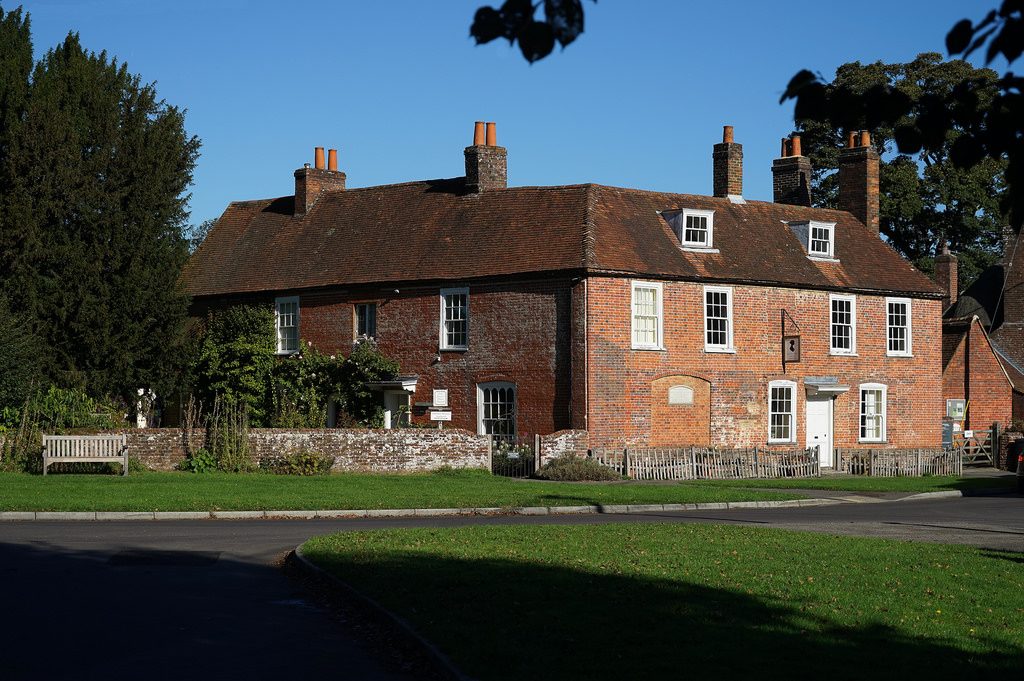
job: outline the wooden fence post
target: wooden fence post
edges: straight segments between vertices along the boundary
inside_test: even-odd
[[[631,477],[630,474],[630,464],[629,457],[628,448],[623,448],[623,473],[627,478]]]
[[[493,439],[489,436],[484,436],[487,437],[487,455],[488,469],[493,472]]]
[[[1000,449],[1000,441],[1001,437],[1000,426],[998,422],[994,422],[992,426],[991,445],[991,454],[992,466],[998,468]]]
[[[541,441],[541,437],[539,433],[534,434],[534,472],[536,473],[540,468],[542,464]]]

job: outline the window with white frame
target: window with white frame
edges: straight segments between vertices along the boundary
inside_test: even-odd
[[[356,338],[368,338],[375,339],[377,334],[376,328],[377,314],[377,307],[376,303],[361,303],[355,305],[356,329]]]
[[[730,352],[734,351],[733,340],[732,287],[721,287],[705,286],[704,292],[705,342],[705,350],[709,352]]]
[[[795,442],[796,436],[796,384],[791,381],[771,381],[769,385],[769,426],[768,439],[769,443],[788,443]]]
[[[714,210],[684,209],[676,230],[676,234],[682,246],[687,247],[706,249],[713,248],[713,226]]]
[[[808,223],[808,255],[817,257],[832,258],[834,253],[834,223],[814,222],[813,221]]]
[[[830,344],[831,354],[850,355],[856,354],[856,300],[854,296],[844,296],[832,295],[830,299]]]
[[[662,311],[662,284],[649,282],[632,282],[631,320],[632,345],[633,349],[662,349],[663,316]]]
[[[469,300],[469,288],[464,288],[441,289],[440,301],[441,305],[440,330],[440,349],[449,349],[464,350],[468,348]]]
[[[490,435],[493,439],[513,444],[516,436],[516,389],[514,384],[507,382],[491,382],[478,384],[478,432],[483,435]]]
[[[275,299],[275,323],[277,334],[277,354],[292,354],[298,352],[299,348],[299,297],[283,297]]]
[[[860,422],[859,441],[864,442],[884,442],[886,438],[887,387],[883,384],[869,383],[860,385]]]
[[[886,298],[887,316],[887,354],[891,356],[911,356],[912,352],[911,341],[911,300],[903,298]]]

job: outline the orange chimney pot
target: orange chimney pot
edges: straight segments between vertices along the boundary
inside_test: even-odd
[[[870,132],[866,130],[860,131],[860,146],[865,147],[870,146],[871,144],[870,136]]]
[[[328,154],[328,170],[337,172],[338,168],[338,164],[337,149],[329,149]]]
[[[788,154],[789,143],[789,139],[785,137],[781,139],[781,148],[780,157],[786,157],[790,154]]]
[[[485,123],[481,121],[476,121],[474,127],[474,131],[473,146],[481,146],[485,144]]]
[[[487,122],[486,127],[486,146],[497,146],[496,141],[496,126],[495,122]]]
[[[734,143],[734,130],[733,126],[729,125],[725,125],[723,128],[723,143]]]
[[[791,141],[791,156],[802,156],[801,139],[799,135],[793,135]]]
[[[324,147],[315,147],[315,156],[314,167],[317,169],[324,169],[325,165],[324,158]]]

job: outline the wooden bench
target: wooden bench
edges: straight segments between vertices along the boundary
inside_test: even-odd
[[[43,476],[47,474],[48,466],[53,463],[72,462],[120,462],[125,477],[128,473],[128,460],[126,434],[116,435],[43,435]]]

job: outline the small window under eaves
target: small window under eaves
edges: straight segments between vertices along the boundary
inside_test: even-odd
[[[817,221],[790,221],[786,223],[799,241],[810,258],[820,260],[836,260],[835,245],[835,231],[836,223]]]
[[[669,225],[679,242],[681,248],[688,251],[705,252],[717,252],[714,248],[714,210],[686,209],[663,211],[661,215]]]

